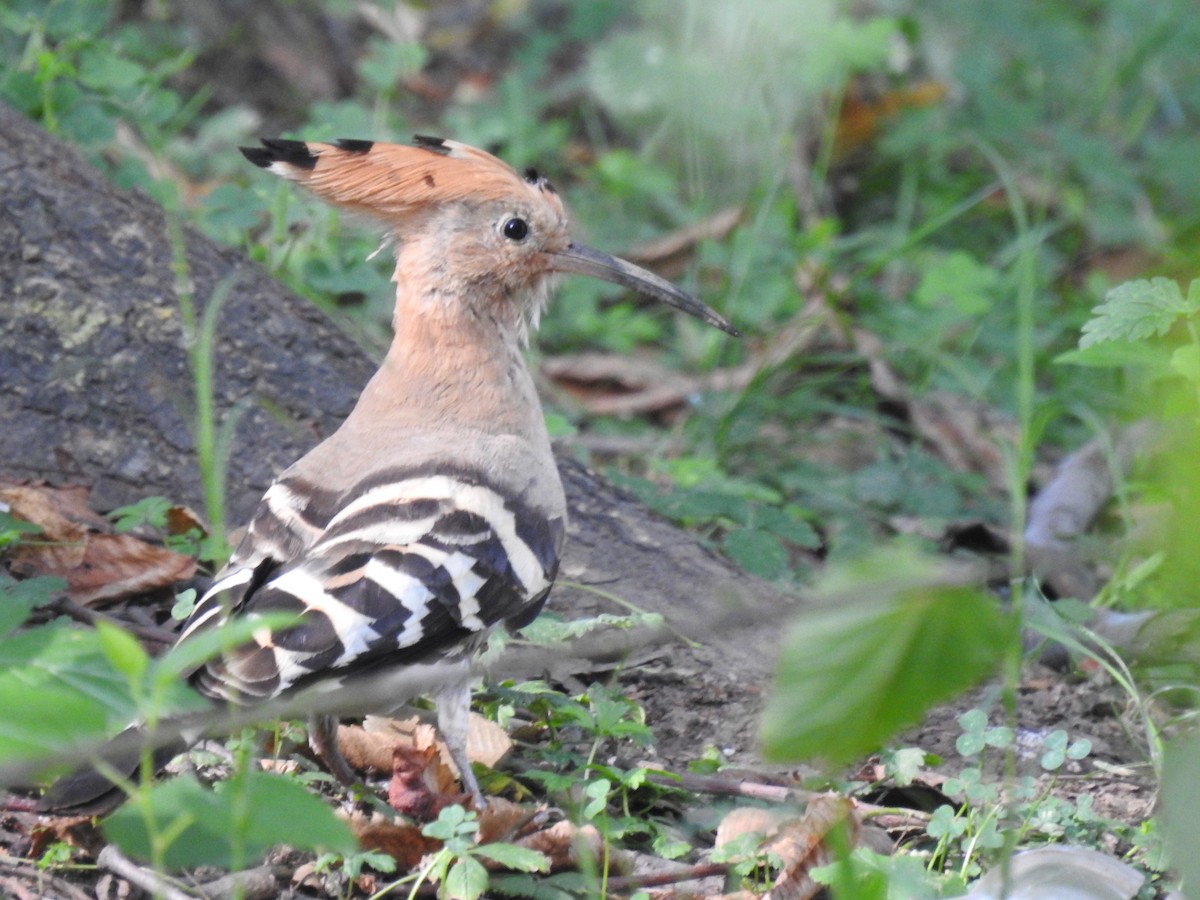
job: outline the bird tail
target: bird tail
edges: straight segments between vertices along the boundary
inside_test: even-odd
[[[96,762],[88,763],[55,781],[39,800],[37,807],[39,813],[60,816],[102,816],[116,809],[125,799],[125,791],[114,778],[121,778],[124,784],[135,783],[142,779],[142,749],[135,744],[131,744],[128,736],[138,732],[138,726],[132,726],[113,739],[112,746],[98,751]],[[157,748],[151,752],[152,769],[156,774],[175,756],[187,749],[188,742],[182,739],[166,746]]]

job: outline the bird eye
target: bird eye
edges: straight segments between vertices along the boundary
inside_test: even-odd
[[[529,226],[525,220],[517,217],[508,219],[503,225],[502,230],[504,236],[510,240],[518,242],[524,240],[527,236],[529,232]]]

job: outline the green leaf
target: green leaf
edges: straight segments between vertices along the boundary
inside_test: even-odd
[[[1188,344],[1173,350],[1170,359],[1170,366],[1173,371],[1194,385],[1200,385],[1200,346],[1193,344]]]
[[[1200,844],[1200,734],[1194,732],[1171,742],[1165,749],[1162,782],[1159,795],[1162,799],[1164,830],[1173,866],[1182,878],[1190,896],[1200,884],[1200,855],[1195,851]]]
[[[0,634],[5,634],[24,622],[33,608],[44,605],[66,590],[67,582],[60,577],[42,576],[16,581],[0,573]]]
[[[115,530],[121,534],[143,525],[147,525],[160,529],[167,527],[167,516],[172,504],[167,498],[160,496],[148,496],[133,504],[117,508],[108,513],[108,517],[113,521]]]
[[[1127,341],[1110,341],[1102,343],[1093,343],[1085,348],[1063,352],[1055,357],[1054,361],[1059,364],[1076,365],[1088,368],[1138,368],[1148,370],[1150,374],[1168,374],[1169,370],[1161,348]]]
[[[422,834],[428,837],[448,841],[458,837],[473,835],[478,831],[477,816],[460,805],[445,807],[440,813],[438,819],[426,824],[422,829]]]
[[[251,771],[213,791],[203,787],[190,774],[147,788],[146,809],[130,801],[103,822],[104,832],[130,856],[151,860],[151,836],[177,833],[166,850],[164,863],[173,869],[207,864],[228,868],[237,862],[260,858],[270,847],[283,843],[302,850],[326,850],[348,855],[358,848],[347,825],[335,817],[329,807],[294,781],[274,774]]]
[[[727,534],[722,545],[730,558],[748,572],[768,580],[773,580],[783,577],[788,571],[788,553],[786,549],[775,535],[756,528],[742,528]]]
[[[1092,310],[1093,318],[1084,324],[1079,345],[1081,349],[1107,341],[1140,341],[1165,334],[1179,319],[1193,315],[1200,310],[1200,296],[1195,296],[1196,292],[1189,290],[1189,297],[1185,299],[1177,283],[1173,280],[1159,276],[1149,280],[1138,280],[1125,283],[1114,288],[1107,293],[1104,302]]]
[[[926,828],[927,834],[934,838],[962,836],[967,827],[967,820],[963,817],[958,816],[954,808],[944,803],[934,811]]]
[[[495,843],[477,846],[474,853],[492,860],[508,869],[527,872],[543,872],[548,871],[549,861],[545,855],[537,851],[507,843]]]
[[[37,758],[82,741],[98,738],[130,723],[136,712],[126,679],[112,667],[95,631],[75,628],[65,624],[52,624],[27,631],[0,642],[0,759]]]
[[[603,813],[607,806],[608,798],[611,788],[611,783],[606,779],[598,779],[588,783],[584,792],[589,801],[584,805],[583,814],[585,818],[591,820]]]
[[[799,617],[783,641],[775,686],[764,713],[763,736],[765,753],[774,760],[794,760],[818,757],[833,763],[847,762],[875,749],[904,726],[916,723],[928,708],[946,700],[994,671],[1013,630],[1008,615],[1002,612],[993,598],[970,587],[930,582],[901,588],[858,582],[851,595],[882,598],[856,602],[845,600]],[[875,562],[891,569],[888,580],[903,579],[903,565],[913,566],[890,554]]]
[[[931,310],[948,306],[963,315],[981,315],[991,308],[999,285],[1000,277],[996,269],[981,263],[971,254],[958,250],[936,254],[925,268],[913,296],[914,302]]]
[[[147,79],[147,72],[141,65],[126,58],[103,44],[98,44],[87,49],[80,57],[79,81],[86,86],[107,93],[135,87]]]
[[[482,895],[488,884],[488,873],[484,866],[471,856],[463,856],[458,859],[450,869],[445,879],[442,895],[455,900],[475,900]]]
[[[149,656],[134,637],[117,626],[101,620],[96,622],[95,628],[101,647],[112,666],[124,676],[131,685],[139,683],[147,669],[150,661]]]

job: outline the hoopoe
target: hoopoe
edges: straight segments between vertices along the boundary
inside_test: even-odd
[[[277,632],[265,628],[250,642],[203,666],[191,680],[208,697],[242,703],[274,697],[320,680],[343,680],[382,667],[459,659],[463,675],[437,692],[438,724],[465,789],[478,807],[485,803],[465,752],[470,692],[466,661],[496,625],[521,628],[540,612],[557,573],[565,534],[566,502],[535,387],[522,352],[543,308],[556,273],[583,273],[642,292],[736,336],[729,322],[698,300],[650,272],[572,241],[563,203],[548,180],[532,167],[520,173],[486,152],[453,141],[419,136],[411,146],[356,140],[321,143],[269,139],[242,151],[249,161],[308,189],[322,199],[382,221],[396,252],[394,336],[385,359],[342,426],[283,473],[265,494],[241,542],[183,627],[180,642],[231,618],[278,612],[297,614],[296,622]],[[310,728],[310,741],[336,776],[351,783],[356,777],[337,750],[335,721],[323,716]]]

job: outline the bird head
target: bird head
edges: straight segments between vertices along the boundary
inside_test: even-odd
[[[265,139],[261,148],[241,148],[248,160],[289,180],[296,181],[326,201],[381,221],[397,244],[397,280],[405,276],[405,267],[418,267],[425,286],[436,285],[441,294],[477,298],[475,302],[520,303],[520,320],[535,323],[548,291],[550,277],[557,273],[580,273],[615,283],[670,305],[731,334],[739,334],[728,321],[693,296],[645,269],[571,240],[565,207],[551,183],[534,168],[519,172],[489,153],[451,140],[418,136],[412,146],[356,140],[327,143]]]

